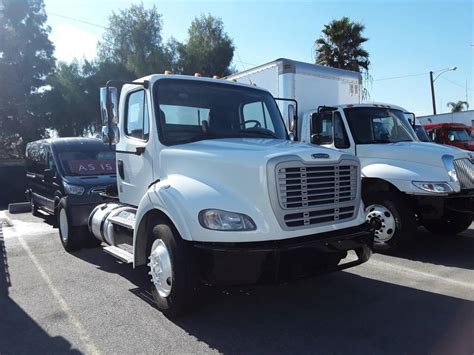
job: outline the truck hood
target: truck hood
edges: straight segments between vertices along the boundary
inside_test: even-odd
[[[292,155],[297,156],[305,161],[324,161],[330,163],[339,160],[344,153],[331,149],[312,146],[305,143],[274,139],[240,138],[221,139],[205,140],[183,145],[179,145],[164,149],[162,152],[162,163],[169,162],[169,158],[178,159],[181,157],[186,158],[189,165],[193,161],[197,166],[197,162],[212,166],[217,169],[227,166],[240,169],[244,166],[258,166],[275,157]],[[312,155],[318,153],[328,154],[328,158],[320,159],[315,159]]]
[[[357,146],[357,155],[361,160],[363,166],[364,164],[364,160],[369,160],[373,161],[384,160],[403,161],[425,165],[429,165],[437,167],[443,167],[442,156],[445,155],[452,155],[455,159],[460,158],[469,158],[468,153],[456,147],[446,146],[433,143],[417,142],[398,142],[400,143],[384,144],[366,144]]]

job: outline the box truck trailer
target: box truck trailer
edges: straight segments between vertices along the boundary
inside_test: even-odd
[[[282,112],[298,112],[294,121],[289,114],[288,128],[297,140],[319,146],[334,148],[342,152],[354,154],[360,158],[362,179],[362,197],[366,207],[367,219],[378,217],[383,222],[375,233],[375,248],[393,249],[409,244],[417,226],[421,224],[434,233],[452,235],[460,233],[472,224],[474,199],[474,155],[456,148],[420,142],[411,125],[415,123],[414,115],[395,105],[360,103],[361,73],[337,69],[285,59],[278,60],[227,77],[227,79],[251,84],[269,90],[274,96],[287,99],[280,106]]]

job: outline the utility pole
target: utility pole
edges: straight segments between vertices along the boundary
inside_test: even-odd
[[[443,70],[437,71],[435,72],[440,72],[434,79],[433,76],[434,71],[430,71],[430,81],[432,98],[433,112],[434,116],[435,115],[437,114],[436,109],[435,95],[434,86],[434,82],[443,74],[449,71],[453,71],[457,70],[457,67],[450,67]]]
[[[431,90],[432,100],[433,110],[433,114],[436,115],[436,106],[435,99],[434,84],[433,75],[433,71],[430,71],[430,78]]]

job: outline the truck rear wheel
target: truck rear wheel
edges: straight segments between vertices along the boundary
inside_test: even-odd
[[[374,249],[379,250],[395,250],[401,247],[412,237],[416,230],[416,226],[415,215],[413,210],[405,197],[398,193],[390,191],[381,191],[379,192],[374,192],[364,197],[364,202],[366,207],[367,219],[369,221],[374,218],[378,218],[381,222],[381,227],[375,231],[374,244]]]
[[[457,212],[451,212],[439,220],[427,220],[422,223],[425,228],[429,231],[434,234],[443,235],[455,235],[461,233],[469,228],[473,221],[473,216],[472,214]]]
[[[190,309],[194,302],[197,288],[197,277],[192,250],[190,245],[182,239],[174,226],[169,222],[163,219],[158,220],[152,232],[153,237],[149,246],[149,261],[148,265],[152,283],[151,292],[157,307],[166,317],[175,317]]]
[[[75,251],[87,247],[96,247],[102,243],[92,236],[89,231],[87,226],[73,226],[71,222],[69,209],[67,207],[67,203],[65,200],[61,200],[58,205],[56,214],[57,218],[57,224],[59,231],[60,240],[65,250],[69,252]]]

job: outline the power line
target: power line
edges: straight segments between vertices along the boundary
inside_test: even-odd
[[[452,84],[462,88],[465,89],[466,89],[466,86],[458,83],[446,78],[442,77],[441,79],[442,79]],[[474,93],[474,90],[472,89],[467,88],[468,91],[473,91]]]
[[[85,24],[107,30],[110,28],[100,25],[87,21],[75,18],[62,15],[54,13],[47,11],[46,13],[49,15],[58,17]]]
[[[412,77],[426,75],[429,73],[427,72],[423,72],[425,73],[412,74],[397,76],[383,78],[377,79],[372,80],[374,81],[381,81],[397,79],[409,77]]]

